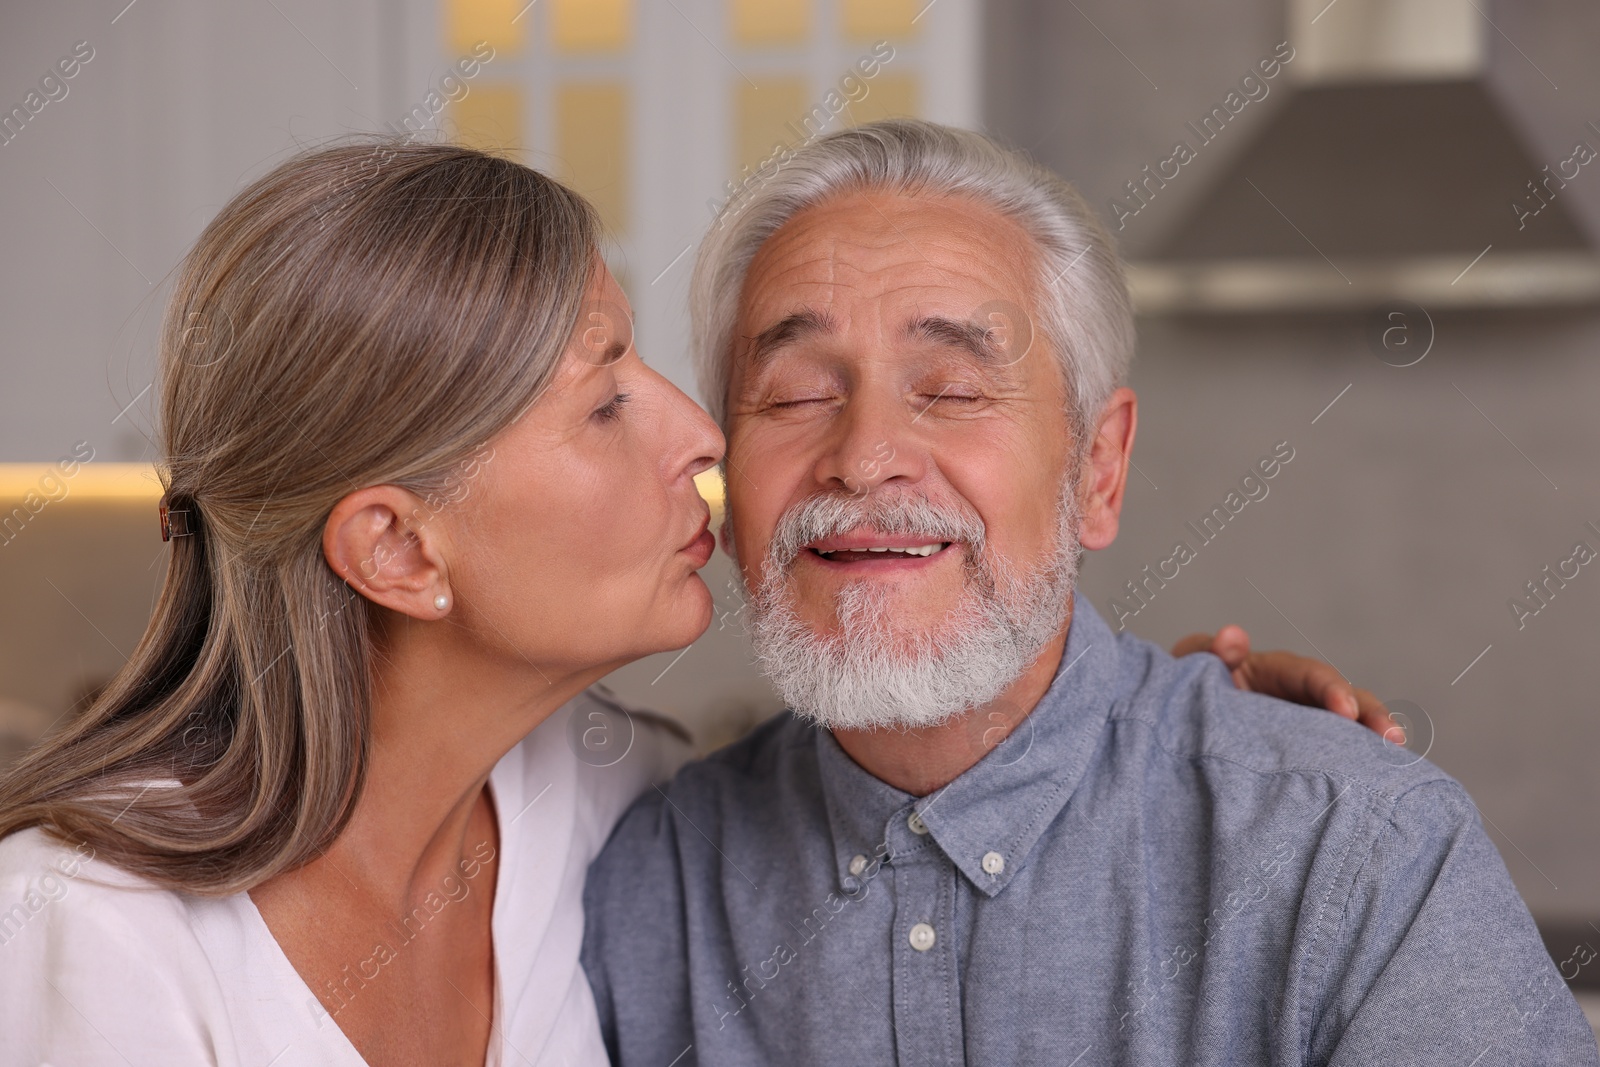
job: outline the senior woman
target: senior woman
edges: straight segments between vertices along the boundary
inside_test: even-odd
[[[576,965],[583,870],[628,801],[670,766],[660,732],[646,727],[623,763],[596,769],[570,758],[561,730],[530,732],[607,672],[638,657],[690,643],[708,626],[713,601],[698,573],[714,547],[694,476],[719,461],[724,443],[708,417],[616,338],[573,332],[585,307],[622,306],[624,298],[597,257],[600,229],[586,201],[535,171],[458,147],[352,145],[295,157],[238,195],[205,230],[185,265],[168,308],[162,347],[162,421],[172,558],[153,620],[133,657],[93,708],[25,761],[0,792],[0,833],[15,831],[2,845],[7,904],[36,887],[46,901],[0,952],[6,1062],[265,1063],[482,1063],[492,1046],[575,1063],[602,1060],[588,990]]]
[[[673,731],[642,716],[627,755],[606,768],[579,761],[565,738],[609,699],[588,687],[622,663],[693,642],[709,624],[713,601],[698,574],[714,548],[694,478],[720,461],[724,440],[708,417],[633,351],[622,293],[599,259],[596,214],[582,198],[532,169],[458,146],[361,142],[299,154],[244,190],[206,228],[179,275],[162,333],[163,522],[172,557],[148,630],[129,662],[85,714],[30,752],[0,787],[0,938],[0,1063],[275,1064],[605,1062],[591,995],[578,964],[583,873],[627,803],[689,755]],[[1324,666],[1284,654],[1250,658],[1237,629],[1215,642],[1242,682],[1356,714],[1355,698]]]

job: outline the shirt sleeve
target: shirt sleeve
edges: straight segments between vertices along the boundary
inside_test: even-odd
[[[0,908],[7,907],[0,950],[0,1067],[37,1067],[41,1064],[129,1064],[135,1067],[178,1065],[220,1065],[203,1007],[216,1001],[210,967],[200,966],[183,947],[193,939],[181,922],[181,907],[164,892],[100,886],[47,868],[30,875],[14,873],[0,878]]]
[[[1311,1025],[1309,1061],[1341,1065],[1448,1063],[1484,1067],[1513,1064],[1600,1065],[1595,1037],[1550,956],[1498,853],[1480,825],[1475,806],[1457,782],[1442,780],[1417,785],[1402,795],[1352,882],[1327,959],[1329,991]]]

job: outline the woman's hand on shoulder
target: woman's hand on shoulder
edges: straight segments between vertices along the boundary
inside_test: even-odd
[[[1198,652],[1212,652],[1228,667],[1237,687],[1303,705],[1325,709],[1362,724],[1395,744],[1405,743],[1405,730],[1393,720],[1387,707],[1369,691],[1352,686],[1331,664],[1283,650],[1253,652],[1248,634],[1241,626],[1229,625],[1214,633],[1193,633],[1181,639],[1173,646],[1172,655],[1182,656]]]

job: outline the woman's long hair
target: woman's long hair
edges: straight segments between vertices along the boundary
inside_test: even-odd
[[[170,506],[194,533],[173,538],[164,584],[148,628],[130,660],[86,712],[27,754],[0,783],[0,837],[32,825],[165,887],[210,895],[242,891],[311,859],[329,846],[349,818],[365,777],[371,686],[373,609],[325,563],[322,527],[337,501],[360,486],[394,484],[447,501],[485,442],[524,412],[551,381],[579,316],[601,236],[596,214],[583,198],[530,168],[458,145],[363,141],[308,151],[288,160],[235,197],[206,228],[183,265],[165,315],[161,340],[162,474]]]

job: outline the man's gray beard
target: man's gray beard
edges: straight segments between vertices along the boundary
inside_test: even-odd
[[[762,669],[795,713],[830,729],[930,727],[995,700],[1031,666],[1068,617],[1081,550],[1074,476],[1067,479],[1057,503],[1054,546],[1040,568],[1019,575],[1006,560],[988,558],[983,520],[965,504],[939,505],[917,495],[875,492],[866,497],[831,493],[809,498],[783,515],[774,534],[759,589],[747,593],[751,638]],[[896,625],[896,598],[873,580],[850,581],[835,598],[836,632],[820,636],[795,614],[792,563],[806,544],[866,526],[881,533],[928,537],[928,541],[965,542],[964,581],[958,604],[933,631],[908,630]]]

